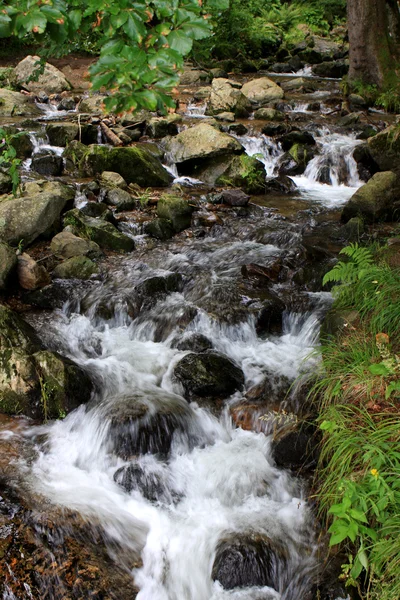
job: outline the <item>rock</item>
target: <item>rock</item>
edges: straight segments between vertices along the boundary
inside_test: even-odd
[[[232,122],[232,124],[235,120],[235,114],[232,112],[223,112],[216,115],[215,114],[215,119],[219,121],[223,121]]]
[[[154,472],[147,472],[137,463],[132,463],[122,467],[115,472],[113,480],[117,483],[129,493],[135,490],[140,492],[142,496],[151,502],[155,502],[159,501],[171,503],[172,499],[171,495],[166,489],[160,473]]]
[[[135,295],[134,302],[136,305],[137,312],[143,309],[148,309],[153,307],[160,300],[165,298],[170,293],[181,291],[182,276],[177,273],[169,273],[165,275],[155,276],[147,278],[135,286],[134,297]]]
[[[265,187],[265,179],[266,175],[264,165],[258,160],[245,154],[230,156],[222,156],[205,160],[200,163],[190,163],[189,168],[185,165],[184,171],[206,183],[224,186],[241,187],[246,193],[255,194],[260,194],[264,193]]]
[[[290,128],[286,125],[278,123],[267,123],[267,124],[263,126],[261,132],[269,137],[273,137],[279,135],[281,135],[287,133]]]
[[[283,89],[270,79],[266,77],[260,77],[262,78],[255,79],[243,85],[241,91],[248,99],[253,104],[257,104],[264,105],[274,101],[282,99],[284,97],[284,93]]]
[[[155,117],[149,120],[147,124],[146,131],[147,135],[153,138],[162,138],[171,135],[173,136],[178,134],[179,130],[177,125],[182,122],[182,116],[175,114],[171,114],[165,117]]]
[[[166,219],[170,221],[175,232],[177,233],[190,227],[193,209],[186,200],[180,197],[171,195],[163,195],[159,200],[157,206],[157,214],[160,219]]]
[[[316,443],[317,442],[313,441],[311,433],[305,428],[301,430],[289,430],[285,429],[276,435],[272,444],[272,454],[277,466],[289,469],[309,468],[316,465],[317,452]]]
[[[348,100],[351,110],[354,111],[367,108],[367,103],[365,99],[360,95],[352,93],[348,96]]]
[[[121,175],[117,173],[108,171],[104,171],[100,177],[100,183],[108,188],[116,188],[127,189],[127,183]]]
[[[62,211],[68,203],[73,201],[75,194],[73,189],[57,182],[46,182],[37,186],[37,191],[19,198],[4,199],[0,204],[0,239],[17,246],[22,240],[25,246],[30,244],[41,235],[47,235],[58,226]],[[24,218],[20,219],[22,214]]]
[[[64,123],[51,123],[47,124],[46,129],[46,133],[49,139],[50,144],[54,146],[64,147],[78,136],[79,130],[78,124],[74,123],[62,122]]]
[[[227,78],[228,76],[226,72],[221,68],[219,67],[214,68],[210,69],[210,73],[212,76],[212,78]]]
[[[205,81],[209,80],[209,75],[207,71],[192,69],[185,69],[180,78],[180,85],[192,85],[201,81]]]
[[[309,93],[314,91],[318,88],[316,82],[310,80],[302,77],[291,79],[287,81],[282,82],[281,87],[286,92],[294,92],[294,91],[298,92]]]
[[[11,176],[6,172],[2,171],[0,171],[0,195],[10,193],[12,190],[13,185]]]
[[[232,190],[225,190],[220,193],[221,202],[233,207],[247,206],[249,201],[250,197],[241,190],[234,189]]]
[[[62,98],[58,106],[58,110],[63,111],[74,111],[76,107],[76,103],[74,98],[72,97],[66,97]]]
[[[333,59],[341,50],[341,45],[328,39],[317,36],[313,36],[312,42],[312,46],[299,52],[298,56],[308,64],[317,64],[322,62],[325,60]]]
[[[82,290],[88,286],[92,286],[94,282],[90,281],[82,281],[74,280],[58,279],[43,288],[30,292],[24,293],[24,300],[29,304],[38,308],[47,310],[62,309],[67,301],[79,310],[79,300],[82,296]]]
[[[38,116],[42,114],[39,108],[33,103],[33,99],[19,92],[16,92],[5,89],[0,89],[0,116],[3,117],[30,116]]]
[[[107,191],[106,202],[111,205],[116,207],[116,212],[129,211],[133,210],[137,205],[137,200],[130,195],[128,191],[118,188],[114,188]]]
[[[285,175],[279,175],[279,176],[267,179],[265,186],[265,194],[289,194],[294,192],[297,190],[297,186],[291,178]]]
[[[212,579],[219,582],[224,589],[260,587],[268,586],[276,590],[280,589],[280,577],[286,568],[287,555],[283,548],[278,542],[274,542],[265,535],[249,534],[232,534],[219,542],[216,550],[216,554],[212,570]]]
[[[363,115],[362,113],[358,112],[356,113],[351,113],[342,117],[339,121],[338,123],[341,127],[345,127],[350,128],[359,123],[360,119]]]
[[[38,419],[60,418],[80,404],[86,402],[90,399],[92,388],[91,381],[85,373],[78,365],[54,352],[43,349],[33,329],[18,315],[4,306],[0,306],[0,412],[7,414],[21,414]]]
[[[294,144],[281,158],[279,164],[279,174],[286,175],[298,175],[304,173],[305,170],[308,164],[315,155],[315,147],[303,144]]]
[[[212,82],[211,89],[210,100],[208,105],[207,114],[215,114],[227,112],[233,112],[236,117],[240,118],[244,118],[248,117],[251,111],[251,105],[249,101],[239,89],[236,83],[224,78],[214,78]]]
[[[182,163],[189,161],[236,153],[242,153],[243,149],[240,143],[234,138],[222,132],[207,124],[200,124],[182,132],[172,139],[170,141],[167,146],[167,150],[171,155],[175,163]]]
[[[349,67],[349,62],[344,60],[339,60],[331,62],[323,62],[312,67],[313,74],[320,77],[333,78],[339,79],[343,77],[348,73]]]
[[[63,161],[62,157],[46,149],[42,155],[42,153],[38,153],[33,156],[31,165],[31,169],[42,175],[49,176],[58,176],[62,174],[63,168]]]
[[[5,131],[11,135],[18,134],[10,140],[12,146],[15,150],[18,158],[24,159],[29,157],[32,153],[33,149],[33,143],[30,136],[29,132],[22,130],[16,126],[8,125],[2,127]],[[31,123],[36,125],[35,121],[29,120],[29,127]],[[26,126],[22,122],[21,125]]]
[[[80,163],[80,168],[83,174],[90,176],[96,175],[106,171],[112,171],[121,175],[128,184],[135,183],[142,187],[164,187],[169,185],[172,181],[172,177],[153,154],[142,146],[109,148],[108,146],[95,146],[90,146]]]
[[[193,95],[194,100],[198,101],[205,100],[209,100],[211,93],[211,86],[206,86],[208,87],[203,87],[196,90],[195,91]]]
[[[103,112],[104,102],[107,96],[100,94],[94,94],[82,99],[79,105],[79,112],[84,113],[93,114],[97,114],[101,115]]]
[[[355,310],[351,311],[332,308],[325,316],[321,326],[321,340],[325,341],[332,337],[335,337],[347,328],[350,327],[358,327],[360,320],[360,313]]]
[[[360,238],[365,231],[365,227],[364,222],[360,217],[353,217],[345,224],[341,228],[339,234],[340,238],[349,242],[359,242]]]
[[[150,236],[160,240],[165,240],[169,239],[174,236],[175,231],[173,226],[170,220],[166,219],[157,218],[144,224],[144,232]]]
[[[356,146],[353,152],[353,157],[357,164],[357,167],[360,179],[364,181],[368,181],[373,175],[379,171],[379,168],[372,156],[369,145],[367,143]]]
[[[285,121],[285,115],[284,113],[273,108],[259,108],[254,114],[254,118],[260,120],[281,121]]]
[[[72,172],[77,171],[82,160],[87,151],[87,146],[77,140],[72,140],[67,146],[63,152],[62,156],[65,161],[65,167],[68,172]]]
[[[221,130],[229,134],[233,134],[238,135],[240,136],[245,135],[248,133],[248,128],[244,125],[241,123],[233,123],[235,124],[225,125],[221,126]]]
[[[397,209],[399,211],[400,183],[398,176],[391,171],[377,172],[366,184],[359,188],[345,205],[342,212],[341,217],[342,222],[346,222],[353,217],[361,217],[367,222],[373,222],[379,220],[383,220],[392,218]]]
[[[0,242],[0,292],[6,289],[10,279],[17,266],[17,257],[14,249],[4,242]]]
[[[362,140],[367,140],[371,137],[376,135],[379,131],[377,127],[373,125],[367,124],[362,128],[361,132],[357,135],[357,139]]]
[[[392,125],[368,140],[368,144],[371,156],[381,171],[397,170],[400,163],[400,136],[398,132],[398,125]]]
[[[255,324],[257,335],[263,335],[268,334],[279,335],[282,333],[283,319],[283,315],[286,309],[285,303],[275,294],[269,290],[268,293],[268,297],[263,302],[261,308],[256,316],[256,324]]]
[[[40,57],[28,55],[27,57],[18,63],[14,70],[16,81],[19,86],[32,92],[37,93],[44,91],[48,94],[56,94],[66,90],[70,90],[71,86],[62,72],[55,67],[45,62],[44,71],[39,77],[37,81],[29,81],[39,66]]]
[[[180,340],[176,346],[178,350],[183,351],[190,351],[196,353],[201,353],[213,348],[213,344],[207,337],[199,333],[191,332],[184,335],[183,339]]]
[[[84,256],[95,257],[100,254],[100,250],[99,245],[92,241],[88,241],[76,236],[70,232],[66,231],[62,231],[52,239],[50,249],[52,253],[57,257],[67,259],[78,256]]]
[[[53,271],[52,275],[54,278],[67,279],[80,279],[84,280],[89,279],[91,275],[98,273],[98,267],[93,261],[86,256],[73,256],[57,266]]]
[[[79,210],[85,216],[97,218],[97,217],[114,225],[117,226],[118,222],[115,218],[113,213],[105,203],[99,202],[88,202]]]
[[[174,371],[174,375],[184,388],[185,398],[190,399],[194,396],[218,398],[227,398],[235,391],[241,388],[244,383],[244,378],[242,370],[232,361],[226,357],[214,352],[209,352],[205,353],[197,354],[192,353],[185,356],[176,364]]]
[[[51,280],[49,275],[44,266],[38,264],[32,257],[25,253],[22,253],[18,258],[17,271],[19,284],[23,289],[30,290],[35,290],[49,284]]]
[[[287,151],[297,144],[312,146],[315,146],[316,143],[313,137],[309,132],[305,131],[292,131],[281,136],[278,140],[282,147],[284,151]]]
[[[112,224],[100,219],[86,216],[82,212],[77,209],[73,209],[64,215],[64,226],[71,226],[75,234],[81,236],[86,239],[96,242],[101,248],[121,252],[130,252],[136,247],[133,239],[122,233]]]

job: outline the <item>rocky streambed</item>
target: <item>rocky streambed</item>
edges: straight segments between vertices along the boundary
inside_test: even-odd
[[[141,600],[303,599],[340,598],[345,593],[333,582],[309,494],[309,478],[317,458],[318,436],[312,424],[314,410],[308,399],[309,380],[318,363],[319,328],[332,303],[329,292],[322,289],[322,278],[343,245],[362,236],[372,222],[396,218],[398,182],[395,166],[398,152],[396,130],[387,115],[368,112],[355,97],[343,107],[338,81],[305,76],[230,77],[188,69],[182,80],[178,111],[165,117],[145,113],[117,118],[101,114],[102,95],[82,97],[77,91],[49,93],[44,83],[28,95],[0,89],[3,125],[23,162],[21,191],[13,198],[7,172],[2,173],[0,205],[0,283],[2,291],[0,345],[0,444],[1,448],[0,575],[3,598],[137,598]]]

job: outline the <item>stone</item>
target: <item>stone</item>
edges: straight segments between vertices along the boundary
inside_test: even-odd
[[[19,92],[16,92],[5,89],[0,89],[0,116],[3,117],[30,116],[39,116],[44,113],[34,104],[33,99]]]
[[[365,227],[363,219],[359,217],[353,217],[345,224],[341,228],[339,234],[340,238],[349,242],[359,242],[360,238],[365,231]]]
[[[245,135],[248,133],[248,129],[244,124],[240,123],[233,123],[233,124],[221,126],[221,130],[229,134],[234,134],[240,136]]]
[[[100,174],[105,171],[112,171],[121,175],[125,180],[127,184],[135,183],[142,187],[165,187],[169,185],[173,178],[162,165],[159,159],[154,156],[151,152],[142,146],[109,148],[108,146],[91,145],[80,162],[80,168],[83,174],[89,176]]]
[[[264,165],[259,160],[244,153],[240,155],[217,157],[199,164],[191,170],[191,174],[206,183],[226,186],[239,187],[249,194],[262,194],[265,189],[265,179],[266,175]]]
[[[200,124],[181,132],[175,137],[171,139],[167,145],[167,150],[171,155],[175,163],[179,163],[218,156],[243,152],[242,145],[234,138],[222,132],[207,124]]]
[[[33,144],[30,133],[22,130],[18,127],[11,125],[6,125],[2,127],[5,131],[11,135],[18,134],[10,140],[11,145],[15,150],[18,158],[24,159],[29,157],[32,153],[33,149]],[[21,122],[21,126],[25,126],[30,127],[37,126],[37,122],[33,121],[31,126],[31,122],[27,125]]]
[[[285,134],[278,139],[278,141],[281,145],[284,151],[288,151],[297,144],[312,146],[315,146],[316,142],[312,135],[306,131],[292,131]]]
[[[194,397],[223,398],[227,398],[234,392],[242,387],[244,383],[244,376],[242,370],[230,359],[214,352],[209,352],[198,354],[192,353],[185,356],[176,364],[174,371],[174,376],[182,385],[184,389],[184,397],[190,400]]]
[[[270,290],[268,290],[268,297],[263,300],[262,307],[258,312],[255,325],[257,334],[261,336],[267,334],[279,335],[282,333],[283,321],[283,315],[286,309],[285,303],[274,293]]]
[[[353,157],[357,164],[357,167],[360,179],[366,182],[376,173],[379,171],[379,168],[372,156],[369,145],[366,143],[356,146],[353,152]]]
[[[339,79],[343,77],[348,73],[349,67],[349,61],[345,60],[336,60],[338,61],[327,62],[323,62],[312,67],[312,71],[314,75],[321,77]]]
[[[160,473],[152,472],[147,472],[137,463],[133,462],[118,469],[114,475],[114,481],[129,493],[135,490],[140,492],[142,496],[151,502],[156,502],[160,501],[170,504],[172,500],[172,496],[166,488]]]
[[[54,269],[52,274],[53,278],[68,279],[80,279],[84,280],[89,279],[91,275],[98,273],[98,267],[89,257],[80,255],[82,256],[74,256],[66,260]]]
[[[240,207],[247,206],[249,201],[250,197],[241,190],[235,189],[231,190],[226,190],[222,191],[220,195],[221,199],[221,202],[233,207]]]
[[[82,160],[84,156],[87,151],[87,146],[77,140],[72,140],[66,147],[62,154],[62,156],[65,162],[65,168],[68,172],[72,172],[77,171]]]
[[[303,174],[309,162],[315,157],[315,147],[303,144],[295,144],[280,158],[279,165],[279,175],[298,175]]]
[[[400,181],[397,175],[391,171],[377,172],[366,184],[359,188],[345,205],[342,212],[341,217],[342,222],[347,222],[353,217],[360,217],[366,222],[370,223],[380,220],[391,219],[400,206],[399,202],[400,194]]]
[[[284,93],[283,89],[270,79],[266,77],[262,77],[248,82],[241,88],[242,93],[249,99],[252,104],[264,105],[274,101],[282,99],[284,97]]]
[[[306,428],[302,429],[290,430],[285,429],[277,434],[274,438],[272,445],[272,455],[278,467],[289,469],[303,469],[315,466],[317,457],[317,445],[309,431]]]
[[[58,110],[63,111],[74,111],[76,107],[76,103],[74,98],[72,97],[66,97],[62,98],[58,106]]]
[[[89,95],[81,100],[79,104],[79,112],[82,113],[92,114],[96,114],[103,115],[104,102],[107,96],[100,94],[95,94],[93,95]]]
[[[209,76],[207,72],[202,70],[192,69],[185,69],[180,78],[180,85],[192,85],[200,82],[201,81],[205,81],[209,80]]]
[[[177,135],[179,131],[178,124],[182,122],[182,117],[176,114],[172,114],[165,117],[155,117],[149,120],[147,124],[146,130],[146,134],[153,138],[161,138],[165,137],[169,135]]]
[[[237,118],[244,118],[248,117],[251,111],[251,105],[249,101],[240,90],[240,84],[237,86],[236,82],[223,78],[214,78],[212,82],[210,98],[207,110],[208,110],[207,114],[215,114],[227,112],[232,112]]]
[[[17,314],[4,306],[0,306],[0,412],[7,414],[23,414],[32,418],[44,420],[62,417],[82,403],[87,402],[90,398],[93,386],[90,379],[82,369],[72,361],[61,356],[57,353],[45,350],[38,339],[34,330]]]
[[[48,94],[56,94],[66,90],[70,90],[71,86],[62,72],[55,67],[45,62],[44,71],[39,77],[37,81],[29,81],[39,66],[40,57],[29,55],[18,63],[14,70],[16,81],[19,86],[32,92],[37,93],[44,91]]]
[[[171,222],[173,229],[177,233],[191,226],[191,220],[193,209],[186,200],[180,197],[171,195],[164,195],[160,197],[157,206],[157,214],[160,219],[166,219]]]
[[[398,125],[392,125],[376,135],[368,139],[368,144],[371,156],[381,171],[395,171],[399,168],[400,160],[400,138]]]
[[[46,129],[46,133],[49,139],[51,145],[60,147],[64,147],[78,136],[79,130],[78,124],[74,123],[62,122],[64,123],[51,123],[47,124]]]
[[[235,120],[235,114],[232,112],[221,112],[223,113],[216,114],[215,117],[216,120],[221,121],[232,122],[232,124]]]
[[[108,188],[116,188],[127,189],[127,184],[123,177],[118,173],[113,172],[109,171],[104,171],[100,177],[100,183]]]
[[[183,339],[180,340],[176,346],[178,350],[183,351],[188,351],[196,353],[204,352],[213,348],[213,344],[207,337],[202,334],[194,332],[191,332],[184,335]]]
[[[0,239],[14,245],[18,245],[22,240],[25,246],[30,244],[41,235],[47,235],[59,225],[61,213],[68,203],[73,201],[75,193],[72,188],[57,182],[47,182],[35,185],[38,191],[33,191],[25,196],[16,198],[12,196],[4,198],[0,204]],[[22,214],[24,218],[20,219]]]
[[[134,293],[137,312],[143,309],[147,309],[151,308],[160,300],[165,298],[170,293],[181,291],[182,277],[179,273],[169,273],[164,275],[148,277],[136,285],[135,288]]]
[[[129,211],[133,210],[137,205],[137,200],[129,194],[129,192],[123,189],[118,188],[114,188],[107,191],[106,199],[105,201],[109,204],[116,207],[116,212]]]
[[[110,223],[100,219],[86,216],[78,209],[74,209],[64,214],[64,226],[71,226],[75,234],[81,236],[86,239],[96,242],[102,249],[112,250],[118,252],[131,252],[135,247],[134,240],[128,236],[118,231],[116,227]]]
[[[98,218],[113,224],[113,225],[117,226],[118,222],[115,218],[113,212],[110,210],[108,205],[102,202],[94,202],[88,202],[83,206],[81,207],[80,212],[85,216]]]
[[[11,176],[6,172],[2,171],[0,171],[0,195],[10,193],[12,190],[13,185]]]
[[[0,291],[5,290],[16,268],[17,264],[17,257],[14,249],[4,242],[0,242]]]
[[[316,82],[310,80],[302,77],[297,77],[299,78],[294,78],[287,81],[282,82],[281,87],[286,92],[298,92],[309,93],[314,91],[318,88]]]
[[[261,108],[254,112],[254,118],[260,120],[281,121],[285,121],[285,115],[284,113],[273,108],[265,108]]]
[[[62,231],[52,239],[50,247],[51,252],[58,258],[62,258],[67,259],[78,256],[82,256],[97,257],[101,252],[99,246],[95,242],[86,240],[76,236],[72,233],[67,231]]]
[[[266,180],[265,189],[265,194],[289,194],[297,191],[297,186],[291,178],[286,175],[278,175],[280,176],[270,178]]]
[[[151,221],[144,223],[144,232],[152,237],[163,241],[172,238],[175,232],[174,228],[171,221],[167,219],[156,218]]]
[[[38,153],[33,156],[31,166],[32,170],[42,175],[49,176],[58,176],[62,174],[63,168],[63,161],[62,157],[48,150],[43,153]]]
[[[35,290],[49,284],[51,280],[49,275],[43,265],[39,265],[32,257],[25,253],[18,256],[17,272],[19,285],[24,289],[29,290]]]

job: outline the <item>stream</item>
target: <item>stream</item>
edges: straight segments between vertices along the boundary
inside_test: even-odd
[[[297,285],[292,276],[274,283],[271,290],[286,303],[280,331],[261,331],[257,316],[265,300],[262,289],[242,277],[247,265],[270,265],[279,259],[290,274],[300,256],[303,236],[321,226],[323,239],[325,216],[336,212],[361,184],[352,152],[359,142],[353,134],[338,133],[325,124],[313,131],[319,150],[302,175],[291,177],[298,187],[295,200],[255,197],[245,212],[236,209],[225,215],[224,222],[193,236],[180,235],[167,242],[149,245],[141,229],[128,222],[122,225],[137,241],[137,251],[129,256],[109,256],[105,277],[82,289],[77,300],[69,301],[59,310],[32,313],[28,318],[48,347],[70,358],[83,367],[95,383],[96,392],[88,405],[80,407],[61,420],[43,425],[22,424],[19,429],[1,429],[2,438],[20,437],[30,447],[30,459],[19,458],[15,468],[24,475],[26,487],[55,506],[79,513],[85,522],[99,526],[108,555],[132,577],[132,598],[150,600],[313,600],[322,562],[315,512],[308,501],[309,481],[276,464],[273,437],[287,426],[277,415],[283,407],[288,415],[302,415],[304,396],[293,383],[316,369],[320,322],[333,300],[316,285]],[[196,340],[206,340],[207,348],[232,360],[244,373],[244,386],[222,401],[186,401],[183,385],[175,375],[175,368]],[[275,140],[255,131],[238,138],[248,154],[262,161],[268,177],[275,176],[283,151]],[[178,282],[169,293],[156,295],[136,313],[130,305],[136,289],[151,278],[172,278]],[[263,386],[267,391],[251,410],[251,427],[237,427],[237,416],[248,404],[254,390]],[[192,186],[198,198],[203,192],[199,180],[179,176],[174,164],[168,166],[179,184]],[[200,120],[204,115],[202,104],[188,106],[189,117]],[[35,134],[35,150],[47,148],[47,140]],[[6,585],[2,600],[19,599]],[[77,187],[76,206],[84,206],[85,197]],[[29,178],[30,158],[24,164],[25,176]],[[33,597],[26,583],[24,599]],[[42,598],[57,597],[51,591]],[[51,148],[59,156],[63,149]],[[193,219],[200,219],[204,208]]]

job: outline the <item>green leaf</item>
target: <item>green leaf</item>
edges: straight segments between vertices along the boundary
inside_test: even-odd
[[[381,362],[382,363],[373,364],[369,366],[369,371],[374,375],[385,376],[389,374],[390,374],[390,372],[385,365]]]
[[[187,54],[192,50],[193,40],[190,38],[183,32],[179,30],[175,30],[170,33],[167,38],[169,45],[170,43],[170,48],[174,50],[183,56]]]
[[[329,543],[329,547],[340,543],[348,537],[347,533],[347,529],[339,529],[341,530],[337,533],[331,536]]]
[[[128,19],[129,15],[127,11],[121,11],[119,14],[111,16],[110,20],[112,25],[115,29],[117,29],[123,25]]]
[[[209,23],[203,19],[197,19],[195,20],[191,20],[189,24],[185,24],[179,29],[192,38],[196,40],[204,39],[210,35],[211,28]]]
[[[357,555],[354,564],[350,572],[352,578],[356,580],[359,576],[361,573],[363,566]]]
[[[47,24],[47,20],[45,15],[38,10],[37,10],[30,13],[28,13],[22,18],[21,22],[23,26],[27,32],[31,32],[35,30],[35,33],[42,33],[45,31]]]
[[[73,10],[68,13],[68,17],[69,21],[75,30],[78,30],[81,24],[82,20],[82,11],[78,9],[74,9],[76,10]]]
[[[365,550],[361,549],[358,553],[357,557],[360,562],[366,571],[369,567],[369,562]]]
[[[356,509],[350,509],[349,512],[349,514],[352,518],[365,523],[368,523],[368,521],[364,513],[363,512]]]
[[[141,42],[144,34],[145,33],[143,23],[136,18],[134,18],[130,13],[126,22],[123,27],[123,29],[128,37],[133,40],[139,43]]]
[[[0,38],[6,38],[10,36],[11,34],[11,18],[7,15],[0,15]]]
[[[59,19],[60,20],[64,20],[64,15],[58,10],[48,5],[42,5],[40,8],[41,14],[42,12],[48,22],[53,23],[57,23]]]

